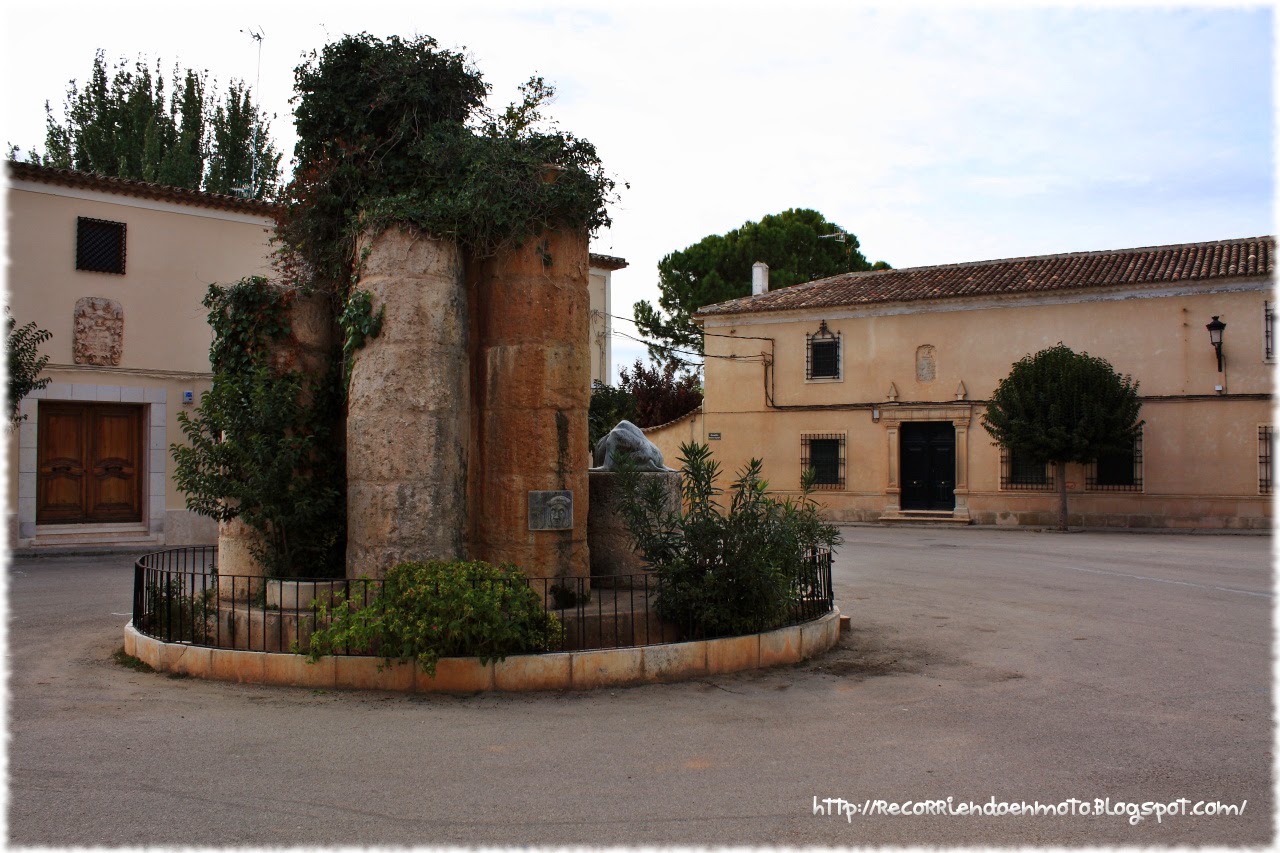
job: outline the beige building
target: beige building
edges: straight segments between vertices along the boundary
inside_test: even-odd
[[[231,283],[247,275],[271,273],[269,240],[273,223],[271,204],[10,162],[7,175],[9,309],[19,326],[32,321],[53,335],[42,347],[51,384],[22,402],[23,423],[10,435],[8,458],[8,535],[11,549],[97,545],[161,546],[216,542],[216,524],[186,510],[184,497],[173,482],[169,445],[184,440],[176,415],[193,409],[212,380],[207,356],[212,337],[202,300],[210,283]],[[590,272],[592,376],[608,382],[611,368],[611,273],[626,266],[623,259],[591,254]]]
[[[705,399],[702,411],[647,434],[673,460],[681,440],[708,441],[727,474],[759,456],[772,489],[795,492],[804,466],[818,471],[819,497],[832,519],[855,521],[911,519],[1007,525],[1055,523],[1056,498],[1052,467],[1029,465],[996,447],[981,425],[985,402],[1018,359],[1059,343],[1104,359],[1139,382],[1145,426],[1131,453],[1066,469],[1072,524],[1085,526],[1269,528],[1272,484],[1273,237],[1049,256],[848,274],[769,292],[703,308],[697,315],[706,335]],[[1215,318],[1225,324],[1220,363],[1206,327]]]

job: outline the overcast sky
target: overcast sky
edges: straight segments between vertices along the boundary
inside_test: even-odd
[[[657,300],[656,264],[664,254],[789,207],[812,207],[857,236],[866,256],[898,267],[1273,234],[1273,12],[1266,6],[1163,8],[880,7],[850,3],[624,3],[360,2],[306,3],[5,3],[4,96],[0,142],[43,148],[45,100],[59,113],[69,79],[87,80],[95,52],[207,69],[216,80],[256,80],[259,48],[242,29],[262,30],[260,101],[273,113],[278,148],[292,154],[292,70],[303,54],[350,32],[433,36],[445,47],[465,50],[492,86],[495,107],[515,99],[517,84],[538,73],[559,89],[551,112],[563,128],[594,142],[608,170],[630,186],[612,212],[615,225],[595,239],[593,251],[625,257],[631,266],[614,274],[614,313],[628,316],[636,299]],[[615,364],[635,359],[644,347],[615,338]]]

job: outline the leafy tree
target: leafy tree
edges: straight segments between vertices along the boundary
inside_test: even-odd
[[[633,394],[621,388],[594,380],[592,386],[588,418],[589,426],[589,443],[592,448],[621,421],[626,420],[636,423],[636,401]]]
[[[273,196],[279,180],[281,156],[270,141],[268,120],[251,100],[244,84],[233,80],[221,103],[211,88],[205,75],[175,67],[171,76],[172,96],[165,95],[165,81],[158,62],[154,70],[140,59],[130,65],[123,59],[109,70],[102,50],[97,51],[90,76],[82,90],[73,79],[67,91],[62,121],[55,119],[51,106],[46,102],[46,134],[44,154],[31,149],[26,160],[35,164],[214,192],[235,193],[257,199]],[[17,149],[11,147],[10,156],[16,159]]]
[[[665,256],[658,264],[661,313],[646,300],[634,304],[635,321],[642,334],[654,340],[648,345],[651,359],[689,363],[676,350],[702,355],[703,336],[690,318],[702,306],[750,295],[753,263],[768,263],[771,291],[846,272],[888,268],[883,260],[872,266],[860,251],[857,238],[811,209],[791,209],[742,226],[723,235],[710,235],[693,245]]]
[[[1066,463],[1090,463],[1105,454],[1130,452],[1140,428],[1138,386],[1128,375],[1120,376],[1106,360],[1076,353],[1062,343],[1021,359],[999,384],[985,410],[983,426],[998,444],[1033,464],[1054,464],[1059,500],[1059,528],[1067,530]]]
[[[660,425],[680,417],[696,409],[702,402],[703,395],[697,373],[680,372],[676,362],[668,361],[665,365],[649,367],[637,360],[629,372],[625,367],[619,371],[619,388],[634,399],[634,418],[630,418],[635,425],[643,428]]]
[[[52,381],[48,377],[38,378],[48,362],[48,356],[39,354],[39,346],[53,337],[49,331],[37,328],[35,322],[30,322],[18,328],[14,317],[9,317],[7,339],[9,420],[11,428],[16,428],[24,418],[19,412],[21,401],[31,392],[45,387]]]

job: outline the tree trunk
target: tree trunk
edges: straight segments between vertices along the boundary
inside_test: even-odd
[[[1066,462],[1059,461],[1054,463],[1055,475],[1059,499],[1059,530],[1068,531],[1068,504],[1066,474]]]

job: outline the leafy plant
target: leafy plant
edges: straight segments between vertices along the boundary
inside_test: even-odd
[[[249,547],[270,577],[341,576],[345,543],[344,462],[334,429],[343,400],[335,367],[316,377],[281,369],[272,363],[272,346],[285,340],[290,333],[286,310],[293,293],[253,277],[229,287],[211,286],[205,300],[215,334],[209,357],[214,368],[213,384],[193,413],[180,412],[177,418],[188,443],[171,445],[175,482],[186,495],[187,509],[223,522],[238,517],[259,534]]]
[[[1034,464],[1054,463],[1059,499],[1059,529],[1068,528],[1066,463],[1088,463],[1105,454],[1129,452],[1141,427],[1138,385],[1130,376],[1120,376],[1107,360],[1075,352],[1061,343],[1015,362],[1009,375],[997,386],[983,416],[983,426],[999,446],[1006,447]]]
[[[278,218],[279,263],[287,278],[300,285],[345,289],[355,266],[355,245],[359,232],[395,223],[409,223],[434,236],[452,239],[474,257],[485,257],[552,228],[598,229],[610,223],[604,205],[613,198],[614,182],[605,174],[593,146],[545,121],[541,111],[554,95],[554,88],[536,76],[521,88],[522,101],[495,115],[484,106],[489,87],[461,53],[442,49],[432,37],[379,39],[363,32],[330,43],[295,69],[296,169]]]
[[[594,448],[595,444],[623,420],[636,422],[636,401],[634,395],[623,388],[606,384],[597,380],[593,380],[588,416],[590,446]]]
[[[7,340],[8,392],[9,424],[11,429],[16,428],[25,417],[19,414],[21,401],[31,392],[42,389],[50,383],[50,377],[40,378],[40,374],[48,363],[48,356],[39,354],[39,346],[52,338],[50,331],[37,328],[34,321],[17,328],[15,319],[10,316],[7,320],[8,325]]]
[[[752,459],[733,480],[727,512],[720,506],[719,467],[707,445],[686,442],[681,448],[683,509],[671,506],[658,478],[643,478],[625,462],[621,469],[622,511],[636,545],[661,580],[657,609],[664,619],[690,628],[697,636],[735,635],[769,630],[784,623],[803,590],[809,588],[817,549],[834,547],[840,540],[835,528],[821,521],[816,502],[809,497],[814,473],[806,472],[801,497],[779,500],[769,496],[760,459]]]
[[[374,599],[359,609],[339,594],[332,605],[323,602],[318,605],[317,629],[310,638],[306,656],[311,663],[345,648],[372,650],[387,661],[416,661],[423,671],[434,675],[438,658],[452,656],[479,657],[483,664],[514,654],[541,652],[559,648],[564,634],[559,618],[544,609],[540,596],[528,584],[523,574],[511,564],[494,566],[484,562],[432,561],[400,563],[388,570]]]
[[[344,309],[338,318],[338,324],[343,333],[342,353],[343,357],[343,374],[347,383],[349,383],[355,352],[366,344],[369,339],[377,337],[381,332],[385,316],[386,305],[381,306],[375,316],[372,306],[372,294],[366,290],[353,290],[346,301]]]
[[[699,378],[696,372],[681,372],[676,362],[670,361],[660,366],[646,367],[638,359],[631,369],[622,368],[619,372],[621,389],[631,394],[635,400],[635,416],[634,423],[641,428],[661,425],[693,411],[702,403],[703,395]]]

